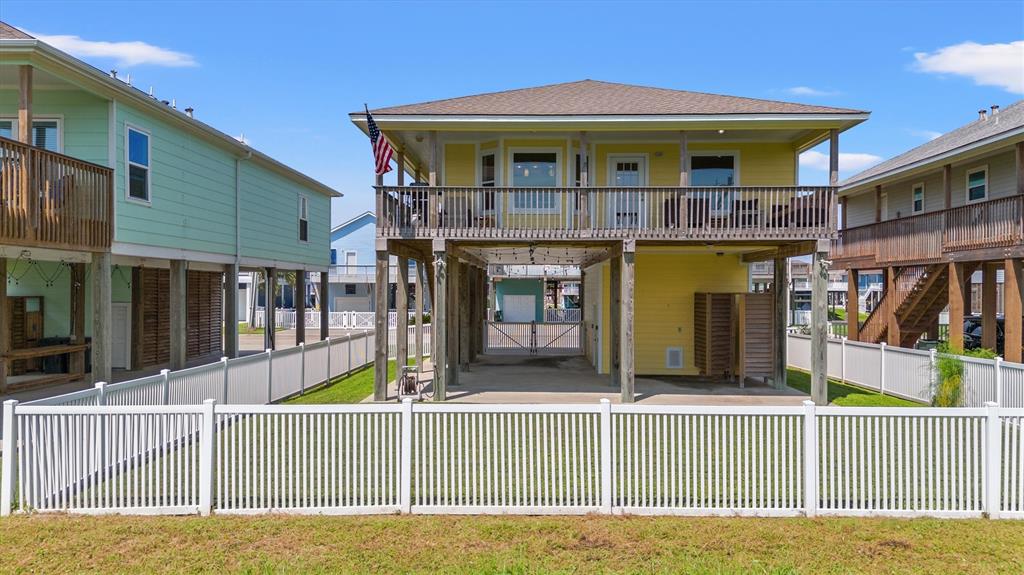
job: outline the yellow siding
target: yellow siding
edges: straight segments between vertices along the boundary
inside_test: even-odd
[[[637,375],[698,375],[693,359],[693,314],[694,292],[722,292],[739,293],[748,291],[747,266],[742,263],[739,255],[689,254],[646,252],[641,247],[636,256],[636,295],[634,305],[635,357]],[[610,315],[610,267],[603,266],[603,360],[602,373],[607,373],[610,365],[608,319]],[[684,369],[665,369],[665,351],[666,347],[683,347]]]
[[[456,144],[450,143],[445,145],[445,160],[444,171],[446,184],[450,186],[476,186],[475,160],[475,144]]]
[[[770,186],[793,185],[795,181],[795,151],[790,145],[782,143],[725,143],[719,144],[694,143],[688,146],[690,152],[714,151],[739,152],[739,179],[742,186]],[[648,156],[649,186],[679,186],[679,145],[670,143],[650,144],[632,144],[597,144],[595,151],[595,183],[599,186],[608,186],[608,154],[637,154]]]

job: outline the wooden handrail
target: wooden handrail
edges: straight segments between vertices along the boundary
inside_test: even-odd
[[[88,251],[109,251],[112,240],[113,188],[114,177],[112,169],[0,137],[0,242],[18,245]]]
[[[833,261],[852,259],[869,259],[880,265],[916,262],[923,263],[944,261],[945,254],[950,252],[1020,245],[1024,239],[1024,196],[1016,195],[954,208],[840,230],[832,248]]]
[[[514,187],[465,187],[377,186],[378,223],[378,236],[385,237],[507,238],[621,238],[733,240],[830,238],[835,232],[836,188],[827,186],[649,187],[552,187],[536,188]]]

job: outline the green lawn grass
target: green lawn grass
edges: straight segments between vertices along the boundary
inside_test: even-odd
[[[336,378],[327,384],[303,395],[290,398],[282,403],[286,404],[334,404],[359,403],[373,394],[373,380],[374,374],[372,364],[346,376]],[[396,376],[396,360],[390,360],[388,364],[388,380],[393,381]]]
[[[593,516],[577,517],[355,516],[157,517],[36,515],[0,519],[0,563],[4,571],[62,573],[93,572],[397,573],[827,573],[1021,573],[1024,569],[1024,531],[1018,522],[985,520],[833,518],[803,519],[623,517]]]
[[[264,327],[251,327],[248,322],[239,322],[238,330],[240,335],[263,334],[264,332]],[[284,327],[276,327],[274,332],[284,331]]]
[[[828,398],[831,405],[854,407],[920,407],[922,404],[887,395],[883,395],[879,393],[843,383],[834,379],[829,379],[828,388]],[[811,390],[809,373],[799,369],[789,368],[787,372],[787,386],[809,394]]]

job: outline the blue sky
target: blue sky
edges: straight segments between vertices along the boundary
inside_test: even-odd
[[[371,208],[372,158],[367,140],[346,118],[366,102],[375,107],[589,78],[610,81],[872,110],[872,119],[841,136],[843,178],[860,170],[877,157],[890,157],[975,118],[978,108],[1012,103],[1024,96],[1024,2],[621,3],[601,2],[472,3],[208,2],[175,3],[31,2],[3,0],[0,19],[36,34],[74,36],[60,40],[69,51],[104,70],[116,68],[143,89],[153,86],[157,96],[194,108],[197,117],[228,134],[245,136],[252,146],[346,193],[332,208],[335,224]],[[828,177],[812,153],[802,161],[801,184],[824,183]]]

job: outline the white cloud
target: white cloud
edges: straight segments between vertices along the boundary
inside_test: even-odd
[[[199,65],[192,56],[186,53],[170,50],[139,41],[124,41],[118,42],[85,40],[78,36],[70,35],[47,35],[28,32],[32,36],[63,51],[80,58],[112,58],[118,66],[126,66],[149,65],[169,67],[189,67]]]
[[[941,48],[932,53],[918,52],[914,54],[918,69],[924,72],[965,76],[972,79],[977,85],[996,86],[1013,93],[1024,94],[1024,40],[1007,43],[983,44],[967,42]]]
[[[883,159],[879,156],[865,153],[841,153],[839,155],[839,168],[841,172],[859,171],[878,163]],[[812,169],[825,171],[829,170],[829,155],[813,150],[800,154],[799,162],[801,167],[806,167]]]
[[[941,132],[930,130],[909,130],[910,134],[916,137],[928,140],[933,140],[943,135],[943,133]]]
[[[805,86],[798,86],[789,88],[785,89],[785,91],[790,94],[800,96],[830,96],[839,95],[838,91],[823,90]]]

